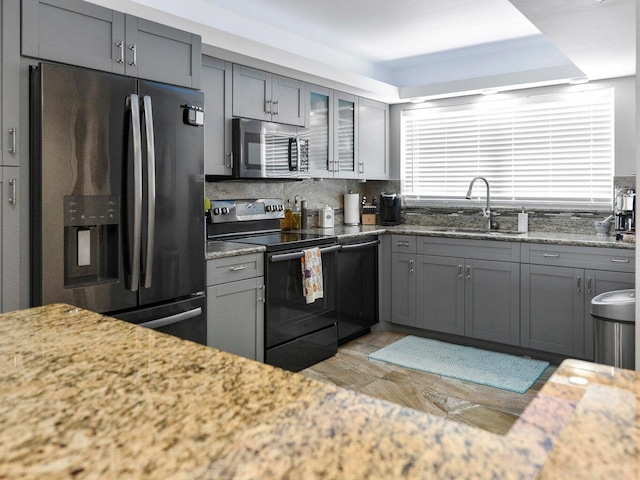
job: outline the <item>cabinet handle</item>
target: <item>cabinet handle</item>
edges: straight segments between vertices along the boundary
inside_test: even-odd
[[[463,265],[458,265],[458,278],[461,279],[463,278]]]
[[[241,265],[237,266],[234,266],[230,267],[230,271],[239,271],[243,270],[247,268],[246,265]]]
[[[471,278],[471,266],[469,265],[468,264],[466,268],[467,274],[467,280],[470,280]]]
[[[359,173],[364,173],[364,164],[363,162],[359,162]]]
[[[122,41],[120,41],[116,43],[116,45],[120,50],[120,58],[116,60],[116,63],[123,64],[124,62],[124,55],[125,57],[124,48],[124,42]]]
[[[13,127],[9,129],[9,133],[11,137],[11,145],[9,149],[9,153],[14,154],[18,153],[17,152],[17,128]]]
[[[271,107],[271,100],[266,100],[265,103],[265,113],[270,114],[272,114]]]
[[[551,258],[559,258],[560,255],[558,254],[549,254],[545,253],[541,255],[544,257]]]
[[[578,276],[577,279],[577,292],[580,293],[581,293],[582,289],[582,280],[581,276]]]
[[[10,195],[8,201],[10,205],[17,205],[17,179],[14,178],[9,180],[10,190]]]
[[[410,260],[410,273],[413,273],[414,271],[414,260]]]
[[[266,303],[266,294],[265,290],[264,285],[262,285],[258,286],[258,288],[259,293],[258,294],[258,303]]]
[[[226,156],[225,166],[231,168],[233,165],[233,154],[232,152],[228,152],[227,151]]]
[[[611,260],[610,261],[614,263],[629,263],[629,259],[623,259],[611,258]]]
[[[272,112],[273,115],[278,115],[279,113],[279,101],[276,101],[272,103],[275,108],[275,112]]]
[[[132,62],[129,63],[130,66],[137,66],[137,48],[136,44],[134,44],[130,46],[129,47],[133,54],[133,58]]]
[[[407,247],[409,246],[409,242],[407,241],[398,241],[397,244],[397,246],[403,246]]]
[[[592,277],[587,277],[587,291],[588,293],[592,293]]]

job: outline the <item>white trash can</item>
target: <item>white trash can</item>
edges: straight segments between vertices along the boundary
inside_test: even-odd
[[[595,362],[616,367],[635,370],[635,289],[629,289],[606,292],[594,297],[591,302],[591,313],[594,322]]]

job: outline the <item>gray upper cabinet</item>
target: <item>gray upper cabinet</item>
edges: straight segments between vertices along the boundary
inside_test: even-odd
[[[276,122],[305,127],[308,116],[308,107],[309,87],[306,83],[286,77],[280,76],[248,67],[233,64],[233,116]]]
[[[358,149],[358,144],[356,140],[356,135],[358,123],[358,97],[340,92],[335,92],[333,105],[335,113],[333,131],[334,142],[333,143],[333,153],[334,159],[333,166],[334,178],[353,179],[359,178]]]
[[[310,102],[308,128],[309,128],[309,160],[311,177],[316,178],[332,178],[334,174],[333,169],[334,155],[333,148],[333,130],[334,121],[333,90],[327,88],[311,85],[310,88]]]
[[[200,88],[201,37],[192,34],[79,0],[22,0],[22,55],[127,75],[194,88]]]
[[[389,105],[368,99],[359,98],[358,105],[358,158],[359,178],[370,180],[386,180],[390,178],[389,167]]]
[[[199,89],[201,85],[201,38],[197,35],[129,15],[125,16],[125,68],[126,74],[131,76]]]
[[[0,49],[0,126],[2,133],[0,140],[1,151],[0,158],[0,165],[11,166],[20,166],[19,136],[21,132],[19,123],[20,117],[20,83],[19,20],[20,16],[19,3],[14,1],[6,0],[1,3],[0,14],[0,35],[1,40]]]
[[[232,64],[206,56],[202,56],[202,90],[205,95],[205,103],[204,107],[206,116],[205,127],[205,175],[222,176],[231,176],[233,171],[233,163],[231,141],[232,100],[231,96],[232,86]]]

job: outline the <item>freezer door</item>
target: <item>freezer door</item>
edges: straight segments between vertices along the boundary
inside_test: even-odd
[[[141,267],[142,271],[139,292],[140,304],[144,305],[181,297],[204,291],[205,279],[204,244],[204,127],[191,120],[189,106],[203,108],[204,98],[202,92],[151,82],[139,81],[138,90],[142,110],[143,182],[143,205]]]
[[[64,302],[99,312],[106,312],[134,307],[138,303],[137,294],[126,289],[123,257],[126,215],[122,202],[123,164],[126,131],[123,125],[125,114],[125,98],[136,90],[136,80],[111,74],[62,65],[42,64],[31,72],[31,163],[32,305]]]
[[[148,328],[206,345],[206,319],[205,298],[203,294],[188,299],[152,307],[138,309],[134,311],[121,314],[115,314],[114,317]]]

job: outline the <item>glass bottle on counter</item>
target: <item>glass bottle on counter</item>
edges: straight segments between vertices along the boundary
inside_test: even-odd
[[[287,201],[287,206],[284,212],[284,217],[280,222],[281,230],[290,230],[292,229],[293,219],[293,213],[291,207],[290,198],[288,198]]]
[[[292,216],[291,229],[294,230],[301,230],[301,211],[299,201],[299,196],[295,194],[294,201],[294,207],[292,212]]]

